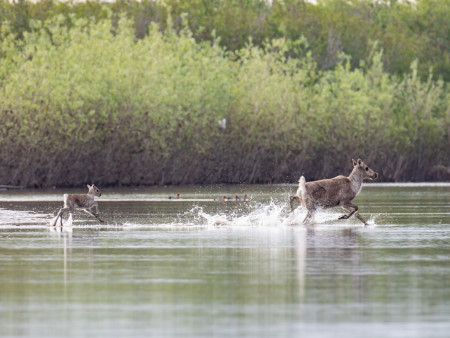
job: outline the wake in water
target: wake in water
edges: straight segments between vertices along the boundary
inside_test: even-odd
[[[40,214],[35,212],[27,211],[9,210],[0,208],[0,227],[6,227],[10,226],[14,227],[24,225],[31,225],[43,223],[48,216],[47,214]]]
[[[269,227],[292,226],[303,226],[302,222],[306,215],[306,210],[300,207],[291,212],[288,204],[283,200],[272,200],[268,203],[260,202],[230,205],[221,209],[221,207],[211,210],[210,205],[204,204],[196,205],[189,210],[178,214],[175,219],[165,216],[155,219],[155,214],[147,213],[137,217],[133,215],[132,217],[122,214],[118,217],[110,214],[106,219],[106,223],[101,224],[82,218],[76,222],[71,215],[67,220],[58,223],[58,227],[69,230],[73,228],[117,229],[130,230],[138,228],[169,228],[218,227]],[[49,222],[48,215],[31,212],[6,210],[0,208],[0,227],[19,226],[27,226],[48,227]],[[345,220],[338,220],[343,212],[337,209],[319,210],[316,214],[310,225],[311,226],[354,227],[364,227],[355,217]],[[369,226],[375,226],[379,214],[368,216]]]
[[[207,226],[254,226],[258,227],[273,226],[297,226],[302,225],[302,222],[306,215],[306,210],[302,208],[297,208],[291,213],[286,203],[278,204],[272,201],[268,204],[257,204],[246,214],[242,214],[242,211],[237,210],[232,212],[211,214],[204,211],[203,207],[196,206],[182,216],[191,219],[193,224]],[[357,226],[359,227],[363,226],[355,217],[348,220],[338,220],[342,213],[331,210],[319,210],[315,215],[310,225],[318,225]],[[370,215],[368,222],[369,226],[373,226],[379,215]]]

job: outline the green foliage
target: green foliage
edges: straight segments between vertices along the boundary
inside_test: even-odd
[[[318,61],[314,46],[304,37],[267,39],[256,42],[252,39],[233,51],[222,46],[223,38],[199,39],[200,27],[196,32],[190,29],[192,16],[183,16],[184,26],[175,16],[162,24],[149,23],[144,34],[137,34],[136,19],[130,19],[127,13],[120,15],[110,8],[129,6],[130,2],[118,2],[105,11],[98,3],[87,3],[96,14],[88,18],[63,4],[47,2],[58,13],[45,20],[31,20],[19,40],[13,21],[1,24],[0,63],[0,182],[30,186],[79,185],[92,181],[102,185],[166,184],[218,182],[277,182],[295,179],[303,172],[310,179],[348,172],[350,157],[360,156],[380,171],[386,180],[422,180],[430,177],[434,165],[450,165],[448,156],[450,119],[448,90],[443,81],[433,79],[432,73],[423,81],[420,75],[420,62],[414,61],[404,76],[394,76],[385,71],[386,62],[381,43],[368,43],[367,56],[355,70],[351,57],[340,50],[327,49],[330,63],[325,70]],[[313,13],[324,9],[304,3],[285,2],[289,5],[304,6]],[[234,13],[233,2],[215,2]],[[249,1],[247,10],[267,11],[263,5],[255,9]],[[149,11],[156,8],[154,2],[143,3]],[[223,119],[227,121],[225,130],[217,123]]]
[[[183,1],[175,0],[155,1],[151,0],[102,2],[97,0],[82,2],[62,2],[51,0],[42,0],[35,2],[24,0],[13,2],[0,0],[0,26],[9,21],[14,34],[21,39],[24,33],[31,29],[29,22],[34,19],[44,21],[61,14],[66,17],[66,25],[71,28],[72,22],[71,16],[98,21],[112,15],[112,20],[116,25],[122,12],[132,20],[135,36],[140,39],[147,35],[152,24],[156,23],[161,30],[165,30],[170,16],[172,28],[178,31],[184,30],[187,23],[196,41],[214,41],[216,37],[220,37],[220,44],[229,51],[235,51],[244,48],[250,36],[255,45],[262,47],[266,40],[284,38],[293,42],[304,36],[309,43],[308,48],[313,58],[321,69],[332,69],[340,62],[339,55],[343,52],[351,57],[351,65],[353,69],[359,67],[360,62],[368,59],[371,51],[370,41],[378,41],[380,46],[384,50],[383,59],[385,70],[393,74],[404,74],[409,72],[409,66],[415,59],[419,59],[418,74],[423,80],[427,79],[431,67],[435,77],[441,77],[447,82],[450,78],[450,2],[438,0],[396,1],[346,0],[321,0],[316,4],[302,0],[249,0],[245,1],[229,0]]]
[[[102,181],[110,184],[119,183],[132,184],[143,175],[147,175],[147,169],[140,167],[138,174],[120,167],[139,160],[141,156],[155,156],[156,167],[161,171],[168,159],[176,153],[180,153],[182,157],[210,152],[209,146],[202,141],[212,137],[217,133],[216,123],[226,112],[230,94],[229,78],[225,75],[230,72],[231,64],[217,45],[198,45],[189,33],[177,35],[172,32],[161,33],[154,27],[146,39],[136,41],[131,22],[122,17],[117,28],[113,28],[109,19],[90,24],[85,20],[74,20],[74,27],[68,31],[63,24],[63,17],[59,16],[47,23],[33,22],[33,31],[24,35],[24,46],[10,61],[18,65],[15,70],[10,67],[2,89],[2,109],[5,115],[12,113],[21,123],[13,127],[16,146],[23,145],[23,156],[31,150],[26,147],[32,145],[31,157],[44,158],[50,160],[44,166],[42,177],[26,184],[44,185],[49,184],[47,171],[53,171],[61,160],[69,167],[69,173],[62,173],[70,183],[86,165],[95,172],[107,170],[109,160],[120,165]],[[30,156],[21,157],[16,154],[10,154],[15,158],[8,161],[8,155],[2,158],[14,168],[22,170],[24,163],[30,161]],[[3,136],[4,150],[8,149],[12,140]]]

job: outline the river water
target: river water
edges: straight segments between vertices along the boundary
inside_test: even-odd
[[[0,337],[69,337],[209,336],[294,337],[448,337],[450,333],[450,184],[366,184],[355,201],[369,225],[365,226],[354,217],[348,220],[336,220],[343,212],[338,209],[318,212],[312,225],[300,225],[305,213],[301,208],[289,213],[288,197],[296,191],[296,185],[236,185],[134,189],[104,189],[98,199],[101,217],[107,222],[101,224],[84,213],[77,212],[61,227],[46,226],[61,205],[63,193],[83,193],[88,190],[28,190],[0,192]],[[246,194],[250,197],[248,202],[215,202],[214,198]],[[181,199],[170,200],[178,191]]]

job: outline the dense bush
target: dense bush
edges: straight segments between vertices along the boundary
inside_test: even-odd
[[[164,30],[152,23],[146,36],[136,38],[136,22],[110,13],[106,18],[77,19],[74,15],[57,15],[49,20],[28,22],[29,28],[19,40],[11,24],[3,24],[0,51],[0,182],[30,186],[75,185],[92,182],[104,185],[167,184],[229,182],[279,182],[293,180],[303,173],[310,179],[349,172],[351,157],[361,156],[387,180],[423,180],[437,177],[432,169],[439,165],[449,166],[450,128],[449,93],[442,80],[422,80],[418,75],[419,63],[413,62],[403,77],[391,75],[383,69],[383,51],[374,43],[367,59],[355,70],[344,53],[333,69],[321,70],[305,37],[297,40],[273,39],[257,45],[250,42],[232,53],[220,45],[220,39],[198,41],[188,26],[178,30],[169,17]],[[226,119],[226,129],[218,126],[221,119]]]
[[[132,20],[136,38],[142,38],[148,34],[150,26],[155,22],[163,31],[166,27],[169,15],[172,21],[172,28],[178,31],[183,30],[187,23],[196,41],[213,41],[215,36],[221,37],[220,44],[229,51],[237,51],[245,47],[250,37],[255,45],[262,47],[267,40],[283,38],[294,41],[305,37],[309,43],[307,48],[319,68],[323,70],[333,68],[341,61],[340,56],[342,52],[351,57],[350,62],[353,69],[360,67],[360,62],[369,59],[372,41],[377,41],[383,50],[383,62],[385,70],[392,74],[404,74],[409,72],[409,66],[415,59],[419,59],[418,74],[425,81],[432,67],[435,77],[441,77],[446,81],[450,81],[450,1],[432,0],[399,1],[395,0],[318,0],[314,5],[311,1],[299,0],[245,0],[193,0],[189,1],[169,0],[160,1],[148,0],[118,0],[111,2],[103,2],[96,0],[71,2],[50,0],[31,1],[27,0],[8,1],[0,0],[0,25],[10,21],[14,33],[21,39],[25,31],[30,31],[32,20],[48,20],[59,14],[65,16],[65,25],[72,27],[72,16],[79,18],[101,20],[111,15],[115,23],[123,12]]]

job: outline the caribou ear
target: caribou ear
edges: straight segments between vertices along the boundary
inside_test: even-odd
[[[357,161],[359,166],[363,166],[364,165],[363,161],[359,158],[358,157],[358,161]]]
[[[357,162],[353,159],[352,158],[352,163],[354,167],[357,166]]]
[[[87,185],[88,190],[89,189],[93,186],[90,186],[88,183]]]

